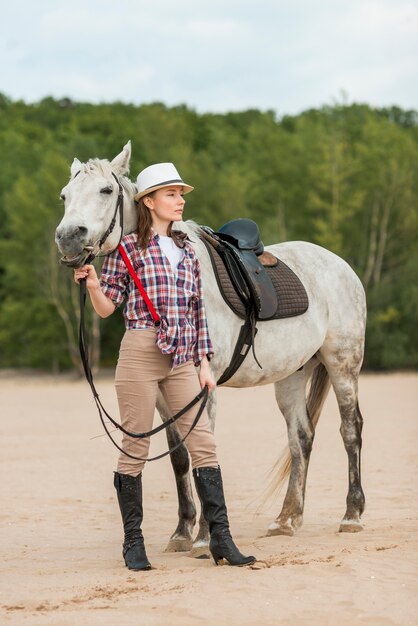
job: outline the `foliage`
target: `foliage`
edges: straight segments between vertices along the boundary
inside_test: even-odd
[[[32,367],[59,370],[76,366],[75,342],[77,318],[76,293],[69,270],[59,267],[53,233],[61,217],[60,190],[68,178],[70,164],[75,155],[83,161],[91,157],[112,158],[130,138],[133,143],[132,176],[151,162],[172,161],[197,188],[188,200],[188,217],[217,229],[227,220],[246,215],[259,223],[264,243],[296,239],[309,240],[329,248],[347,260],[362,279],[367,292],[369,310],[365,365],[371,369],[418,367],[418,332],[417,328],[418,216],[417,208],[418,114],[414,111],[404,111],[397,107],[376,110],[364,105],[337,105],[277,119],[273,112],[253,110],[224,114],[199,114],[183,105],[170,108],[161,103],[137,106],[120,103],[98,105],[48,98],[34,104],[15,102],[0,94],[0,267],[0,367]],[[119,314],[101,322],[101,365],[114,365],[122,327]]]

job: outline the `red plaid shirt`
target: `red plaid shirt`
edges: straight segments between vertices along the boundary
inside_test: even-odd
[[[209,359],[213,354],[213,348],[209,335],[201,282],[200,265],[193,248],[182,232],[178,238],[179,244],[184,250],[183,257],[177,267],[177,275],[173,272],[170,262],[158,245],[159,235],[152,231],[150,242],[145,253],[138,247],[136,233],[124,236],[121,242],[148,296],[161,319],[161,323],[157,331],[157,344],[163,354],[173,354],[172,368],[192,359],[197,367],[205,354]],[[102,268],[100,280],[102,291],[117,307],[126,299],[124,311],[125,325],[127,329],[139,329],[154,328],[154,322],[146,304],[130,275],[120,253],[116,250],[105,258]]]

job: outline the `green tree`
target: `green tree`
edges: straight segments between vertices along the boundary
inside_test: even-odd
[[[257,221],[265,244],[283,240],[302,239],[323,245],[344,257],[361,278],[367,291],[369,310],[365,365],[375,368],[418,367],[417,307],[418,179],[418,113],[395,107],[375,110],[365,105],[333,105],[277,119],[273,112],[252,110],[225,114],[199,114],[183,105],[170,108],[161,103],[137,106],[119,102],[97,105],[65,99],[46,98],[34,104],[11,100],[0,94],[0,345],[0,367],[36,367],[56,370],[80,366],[76,342],[78,293],[69,270],[59,266],[53,233],[63,214],[58,192],[68,179],[69,166],[75,155],[83,162],[92,157],[112,158],[130,138],[133,143],[132,176],[151,162],[174,161],[185,178],[196,188],[187,198],[187,217],[216,229],[228,220],[245,215]],[[94,362],[113,366],[123,328],[119,312],[100,323],[88,306]]]

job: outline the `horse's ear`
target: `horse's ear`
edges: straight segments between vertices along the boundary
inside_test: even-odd
[[[129,172],[129,167],[131,155],[131,141],[129,140],[127,144],[123,148],[122,152],[115,157],[111,162],[112,169],[117,173],[121,175],[125,174]]]
[[[81,166],[81,162],[76,158],[75,157],[71,166],[71,178],[75,178],[74,177],[79,170],[80,172]]]

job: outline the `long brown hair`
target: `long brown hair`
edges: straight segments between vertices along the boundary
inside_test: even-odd
[[[138,213],[138,219],[137,238],[139,247],[143,252],[147,249],[151,236],[152,218],[150,209],[145,205],[144,201],[145,195],[137,201]],[[177,246],[178,242],[172,230],[173,221],[172,223],[171,221],[167,229],[167,235],[173,238]],[[152,198],[155,192],[152,192],[146,195]]]

